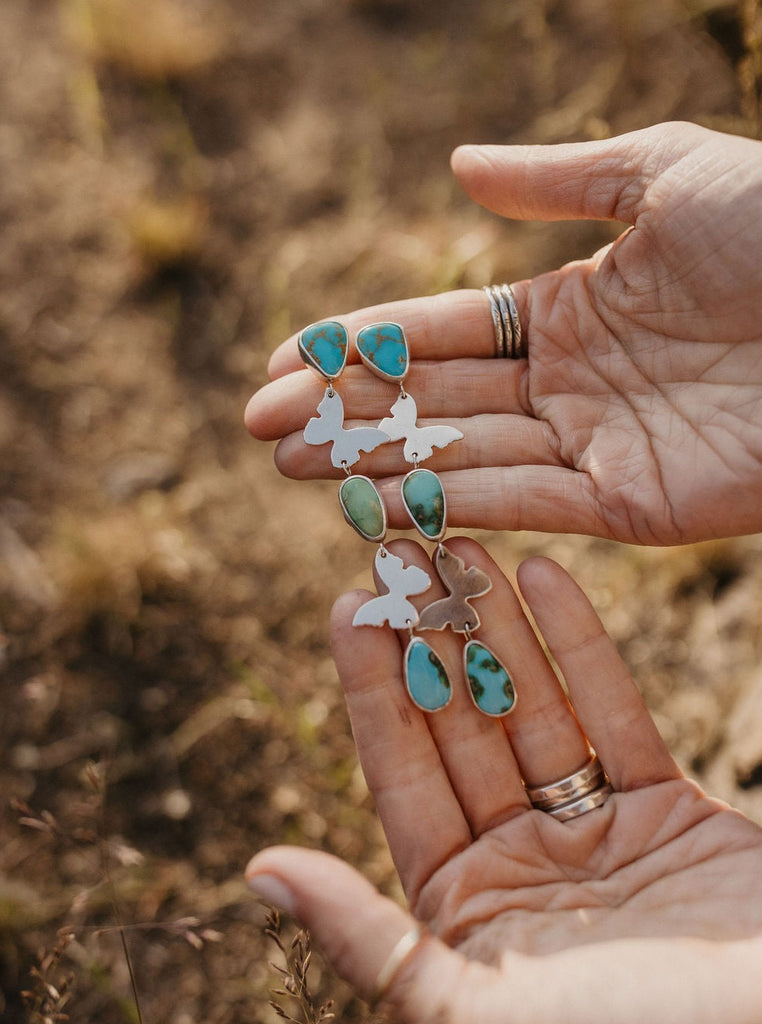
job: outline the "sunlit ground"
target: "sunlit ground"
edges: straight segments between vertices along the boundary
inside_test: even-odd
[[[371,0],[4,0],[0,14],[0,444],[0,626],[3,834],[0,850],[0,986],[8,1022],[65,1012],[71,1021],[116,1024],[140,1019],[165,1024],[272,1022],[278,951],[263,934],[264,912],[247,896],[240,872],[253,851],[275,841],[308,844],[340,854],[392,895],[398,886],[355,756],[327,644],[328,609],[341,590],[369,582],[369,548],[344,526],[332,485],[281,480],[272,465],[272,449],[248,438],[241,423],[245,400],[265,380],[268,352],[304,323],[377,301],[529,276],[592,252],[617,234],[611,224],[507,224],[469,204],[450,177],[448,153],[462,141],[560,141],[601,137],[677,117],[752,136],[760,132],[759,4],[652,0],[476,0],[472,3]],[[762,544],[758,537],[674,550],[640,550],[582,538],[522,534],[480,537],[510,574],[528,553],[549,553],[573,572],[587,590],[640,682],[665,737],[684,766],[762,822],[762,675]],[[369,1011],[316,960],[309,978],[318,1002],[332,997],[342,1021],[369,1021]]]

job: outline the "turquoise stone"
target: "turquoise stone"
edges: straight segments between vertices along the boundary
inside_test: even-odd
[[[514,708],[516,697],[514,687],[508,672],[486,645],[471,639],[464,648],[464,661],[465,671],[473,700],[480,711],[489,716],[499,717],[508,713]]]
[[[446,509],[444,492],[439,477],[430,470],[420,468],[410,471],[403,480],[401,487],[403,503],[417,529],[426,539],[437,541],[442,538],[446,525],[445,521]]]
[[[406,648],[404,659],[404,672],[407,688],[413,703],[423,711],[432,712],[438,711],[448,704],[452,695],[451,686],[445,668],[434,650],[421,637],[414,637]]]
[[[377,323],[363,328],[358,332],[356,340],[358,351],[363,361],[371,370],[384,379],[400,383],[407,373],[409,362],[408,346],[402,327],[393,323]]]
[[[334,380],[342,371],[346,362],[348,347],[348,339],[346,329],[338,322],[326,321],[308,326],[301,331],[298,341],[299,353],[305,364],[315,370],[326,380]]]
[[[385,509],[375,485],[369,478],[362,475],[353,475],[346,478],[341,484],[339,490],[339,501],[346,520],[364,539],[375,542],[380,542],[386,534],[386,520]]]

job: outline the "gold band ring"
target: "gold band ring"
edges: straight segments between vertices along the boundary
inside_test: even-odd
[[[586,795],[605,782],[604,772],[597,755],[593,754],[588,761],[579,768],[562,779],[540,786],[526,787],[527,796],[534,807],[544,810],[549,810],[554,807]]]
[[[383,999],[396,974],[421,942],[424,936],[424,930],[420,925],[416,925],[403,934],[391,951],[386,961],[380,971],[375,984],[372,997],[372,1003],[377,1003]]]
[[[567,821],[577,817],[602,806],[614,791],[609,782],[584,796],[560,806],[548,809],[547,813],[561,821]]]

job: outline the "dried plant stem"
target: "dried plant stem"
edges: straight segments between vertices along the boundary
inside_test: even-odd
[[[144,1024],[138,988],[133,964],[121,915],[118,894],[111,870],[108,844],[106,840],[103,818],[104,813],[106,788],[105,773],[101,766],[92,763],[88,766],[87,779],[99,798],[97,814],[98,847],[103,874],[108,889],[115,925],[118,931],[128,973],[138,1024]]]
[[[75,936],[69,928],[59,930],[56,946],[50,951],[43,951],[38,956],[38,963],[29,971],[34,987],[20,994],[26,1006],[28,1024],[56,1024],[69,1020],[68,1015],[63,1012],[72,994],[74,976],[72,972],[62,974],[60,970],[61,960],[66,948]]]
[[[333,1019],[335,1015],[331,1012],[332,1000],[317,1006],[308,985],[308,973],[312,955],[310,935],[306,930],[299,930],[289,944],[284,941],[279,912],[272,907],[268,912],[265,928],[265,934],[277,947],[284,959],[284,967],[271,962],[271,966],[280,976],[282,987],[273,990],[273,995],[287,998],[295,1003],[300,1016],[293,1016],[278,1000],[271,1000],[270,1005],[281,1019],[297,1024],[322,1024]]]

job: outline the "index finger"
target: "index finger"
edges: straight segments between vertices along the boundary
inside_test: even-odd
[[[364,308],[344,315],[320,317],[342,322],[351,340],[361,327],[378,322],[393,322],[403,325],[413,359],[435,359],[442,360],[469,357],[491,358],[495,356],[495,337],[489,299],[482,290],[468,289],[400,300]],[[276,379],[304,367],[297,349],[297,335],[293,335],[273,352],[269,365],[270,379]],[[528,282],[512,285],[518,308],[522,309]],[[350,345],[348,362],[360,362],[354,346]]]

